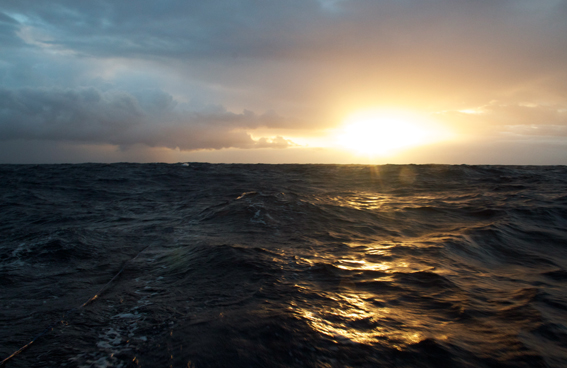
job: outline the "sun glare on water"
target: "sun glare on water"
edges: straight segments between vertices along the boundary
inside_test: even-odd
[[[339,132],[338,140],[339,144],[347,149],[361,154],[373,156],[382,156],[391,154],[403,149],[409,148],[433,142],[437,137],[428,119],[417,114],[403,111],[368,110],[350,115]]]

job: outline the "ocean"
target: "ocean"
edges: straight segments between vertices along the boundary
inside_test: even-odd
[[[506,367],[567,367],[567,166],[369,165],[265,165],[186,163],[172,164],[116,164],[34,165],[0,165],[0,357],[7,367]]]

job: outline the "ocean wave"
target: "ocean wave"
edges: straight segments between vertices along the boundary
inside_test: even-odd
[[[0,358],[7,357],[55,321],[54,328],[9,362],[10,366],[126,367],[135,366],[255,367],[417,366],[424,367],[562,367],[567,365],[567,298],[564,294],[567,280],[567,167],[555,166],[383,165],[296,165],[122,164],[0,165],[0,324]]]

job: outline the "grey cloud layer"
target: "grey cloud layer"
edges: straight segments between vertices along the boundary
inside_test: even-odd
[[[19,29],[19,24],[16,20],[1,12],[0,13],[0,44],[5,48],[13,47],[18,46],[23,46],[24,44],[21,39],[17,36],[17,32]]]
[[[326,58],[330,56],[355,59],[364,55],[378,61],[393,52],[416,56],[441,62],[457,53],[464,53],[474,58],[471,62],[504,62],[510,60],[497,60],[507,54],[527,57],[555,56],[565,60],[567,41],[561,35],[567,31],[567,3],[563,1],[475,1],[471,0],[379,1],[344,0],[335,2],[336,11],[329,11],[320,1],[306,0],[278,1],[243,0],[187,1],[110,1],[104,0],[85,2],[65,0],[42,2],[26,0],[5,0],[2,7],[7,14],[25,14],[25,24],[41,32],[46,45],[57,46],[94,56],[114,56],[176,58],[230,58],[241,56],[252,58]],[[9,25],[3,34],[13,34],[13,18],[3,15]],[[490,51],[492,55],[478,53]],[[444,55],[436,55],[441,50]]]
[[[0,89],[0,140],[45,140],[111,144],[125,146],[141,143],[153,147],[158,146],[188,150],[203,149],[276,147],[284,148],[293,143],[282,138],[253,140],[244,130],[270,125],[278,121],[279,117],[273,114],[257,115],[248,111],[236,114],[214,106],[198,111],[190,111],[176,108],[176,103],[171,96],[160,91],[142,91],[137,97],[122,91],[101,92],[93,88],[77,89],[66,89],[27,88],[16,90]]]
[[[5,11],[8,27],[0,32],[8,37],[14,36],[13,17],[19,14],[24,26],[34,29],[39,42],[90,56],[185,59],[230,60],[240,56],[250,59],[274,60],[290,59],[309,60],[314,58],[321,62],[348,65],[357,64],[364,58],[378,67],[388,67],[393,64],[410,62],[420,66],[420,71],[429,71],[441,65],[460,71],[472,71],[479,68],[501,72],[512,71],[537,73],[543,62],[556,71],[564,66],[567,58],[567,1],[535,1],[524,0],[479,1],[469,0],[431,0],[409,1],[352,0],[336,1],[332,12],[321,1],[307,0],[275,1],[245,0],[185,1],[114,1],[104,0],[84,2],[65,0],[42,2],[27,0],[5,0],[0,9]]]
[[[224,54],[229,56],[236,52],[254,52],[253,49],[261,49],[273,47],[280,48],[281,44],[274,36],[281,32],[290,31],[290,22],[299,25],[308,23],[317,10],[317,3],[310,1],[267,2],[261,1],[167,1],[163,2],[147,1],[139,1],[135,3],[124,1],[94,1],[90,2],[58,1],[48,3],[25,1],[4,1],[6,12],[26,14],[26,24],[42,29],[45,35],[53,37],[47,44],[63,46],[81,52],[100,55],[142,55],[179,56],[188,55],[217,57]]]
[[[492,106],[478,116],[461,115],[457,121],[473,121],[471,132],[479,126],[501,129],[505,126],[547,125],[538,132],[562,136],[565,114],[558,113],[567,103],[567,0],[400,0],[306,0],[272,1],[268,0],[154,1],[3,0],[0,4],[0,90],[0,140],[19,139],[61,140],[126,145],[140,143],[150,146],[178,147],[182,149],[221,148],[287,147],[291,142],[282,139],[253,141],[246,131],[261,127],[317,129],[323,125],[313,117],[349,99],[355,102],[399,104],[407,98],[431,109],[445,109],[441,103],[453,104],[447,110],[481,105],[493,99],[509,99],[505,107]],[[152,93],[133,86],[117,88],[116,75],[107,76],[100,65],[113,63],[136,67],[140,61],[148,68],[171,73],[214,92],[213,104],[247,106],[258,101],[270,101],[254,111],[276,110],[303,111],[312,106],[314,114],[286,120],[274,114],[233,113],[221,108],[191,109],[175,103],[174,92],[158,84]],[[543,98],[558,105],[554,108],[513,108]],[[520,134],[530,134],[537,130],[514,128]],[[181,86],[176,95],[185,93]]]

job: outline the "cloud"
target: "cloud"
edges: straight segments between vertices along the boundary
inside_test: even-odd
[[[483,1],[461,0],[431,0],[394,2],[382,0],[332,1],[333,12],[328,11],[330,1],[294,0],[283,2],[260,2],[256,0],[171,1],[161,4],[148,0],[139,0],[134,6],[131,2],[102,0],[86,2],[55,0],[48,3],[26,0],[4,1],[4,7],[9,14],[25,14],[25,27],[38,30],[34,37],[46,46],[68,49],[80,54],[101,57],[155,57],[160,59],[231,60],[238,57],[248,59],[295,59],[333,62],[329,55],[341,62],[346,60],[359,61],[360,56],[366,56],[379,65],[389,64],[392,60],[422,64],[437,63],[447,64],[458,63],[487,67],[489,63],[497,65],[513,61],[510,57],[524,56],[514,61],[527,67],[535,61],[541,65],[543,55],[550,65],[565,58],[567,41],[560,35],[567,31],[567,25],[564,21],[567,10],[564,1],[543,0],[536,3],[526,0]]]
[[[382,0],[323,1],[309,0],[261,2],[257,0],[171,1],[158,4],[154,1],[142,0],[135,3],[103,0],[87,2],[56,0],[46,3],[28,0],[3,1],[4,12],[22,20],[19,33],[30,47],[34,45],[46,52],[66,52],[76,58],[106,60],[132,64],[128,60],[152,61],[155,69],[174,69],[179,76],[209,85],[221,86],[223,102],[248,96],[248,101],[267,99],[278,111],[292,99],[296,105],[309,103],[317,106],[319,114],[331,103],[348,100],[348,104],[420,104],[430,106],[438,101],[502,98],[504,94],[520,94],[537,86],[539,93],[558,96],[567,94],[567,37],[567,7],[564,1],[544,0],[536,2],[525,0],[483,1],[461,0],[390,1]]]
[[[25,45],[25,44],[17,34],[20,28],[20,24],[16,20],[4,13],[0,11],[0,43],[5,50],[11,49],[15,47],[21,47]]]
[[[206,106],[200,110],[192,111],[180,107],[170,94],[157,90],[139,91],[136,96],[123,91],[113,91],[102,92],[94,88],[65,89],[57,88],[25,88],[16,90],[0,89],[0,140],[46,140],[119,145],[125,147],[141,143],[151,147],[178,148],[182,150],[237,148],[263,148],[267,147],[284,148],[294,144],[281,137],[272,138],[264,137],[254,140],[247,131],[269,126],[274,122],[282,119],[273,113],[259,115],[249,111],[245,111],[239,114],[230,112],[220,106]]]
[[[565,112],[567,89],[567,0],[529,0],[311,0],[265,1],[256,0],[166,1],[54,0],[47,2],[28,0],[3,0],[0,5],[0,42],[5,52],[0,53],[0,140],[32,139],[117,145],[179,148],[183,150],[237,148],[286,147],[293,144],[280,136],[314,136],[341,123],[342,119],[358,109],[378,107],[408,108],[428,112],[444,111],[436,116],[459,133],[479,139],[506,134],[510,137],[565,136]]]
[[[515,103],[492,101],[487,104],[478,107],[456,111],[445,111],[435,115],[438,119],[452,125],[457,132],[469,136],[486,136],[502,134],[522,136],[562,137],[567,136],[567,104],[545,104],[523,103]]]

